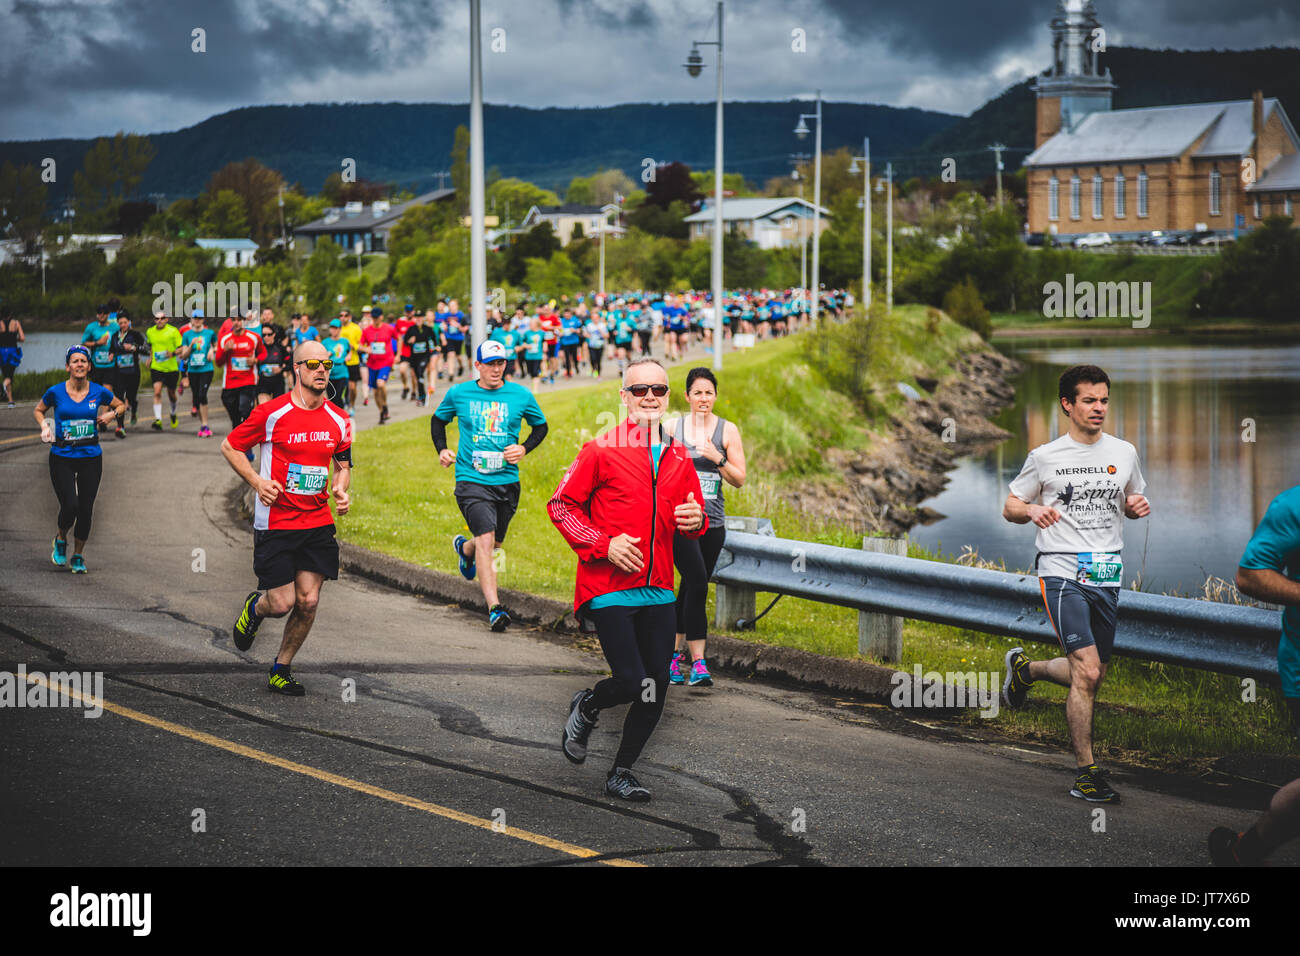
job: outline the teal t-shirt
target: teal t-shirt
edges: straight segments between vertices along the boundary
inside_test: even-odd
[[[529,389],[515,383],[507,382],[497,389],[484,389],[475,381],[462,383],[449,389],[434,414],[445,423],[459,419],[459,438],[454,479],[485,485],[503,485],[518,482],[518,466],[504,461],[504,449],[509,445],[518,443],[521,424],[524,420],[534,427],[547,421],[534,395]]]
[[[188,327],[182,333],[182,344],[192,349],[186,361],[186,371],[200,373],[214,371],[213,365],[209,358],[209,354],[213,346],[216,334],[214,330],[205,328],[197,330]]]
[[[1300,581],[1300,485],[1280,494],[1272,501],[1249,542],[1239,563],[1241,568],[1274,570],[1294,581]],[[1286,606],[1282,614],[1282,640],[1279,647],[1279,669],[1285,696],[1300,697],[1300,606]]]
[[[544,356],[543,346],[544,338],[544,333],[540,330],[528,330],[523,333],[523,341],[526,347],[525,352],[525,358],[532,360],[541,360]]]
[[[351,344],[341,336],[337,338],[327,337],[322,343],[334,364],[330,371],[330,379],[348,378],[348,372],[345,363],[347,357],[351,350]]]
[[[82,342],[90,348],[92,365],[97,368],[107,368],[114,366],[114,359],[111,352],[111,334],[118,330],[117,322],[100,324],[94,320],[86,326],[83,335]],[[110,339],[102,345],[92,344],[106,334],[110,335]]]
[[[672,590],[650,586],[633,588],[620,590],[597,596],[591,599],[588,606],[593,610],[611,606],[626,606],[639,607],[675,603],[676,598]],[[662,443],[651,446],[654,473],[657,474],[663,447]]]

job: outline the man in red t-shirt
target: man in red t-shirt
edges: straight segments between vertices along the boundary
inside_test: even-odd
[[[541,324],[544,335],[544,347],[545,367],[549,374],[548,381],[553,383],[558,370],[558,332],[562,324],[560,318],[554,311],[554,303],[549,303],[541,312],[540,316]]]
[[[415,384],[410,361],[411,356],[410,347],[405,340],[406,332],[417,323],[413,319],[414,305],[407,304],[403,315],[393,323],[398,339],[401,344],[399,356],[395,368],[402,380],[402,400],[407,399],[408,395],[412,395],[414,401]]]
[[[222,442],[222,452],[229,464],[256,492],[253,563],[260,590],[248,594],[233,629],[235,646],[243,652],[250,648],[262,618],[288,615],[280,648],[267,678],[270,691],[300,697],[306,689],[291,676],[290,665],[312,626],[323,581],[337,579],[339,553],[329,501],[332,494],[340,517],[349,510],[352,427],[346,413],[325,399],[332,364],[322,343],[306,342],[296,348],[293,359],[295,385],[289,393],[260,405]],[[260,472],[255,472],[244,454],[257,444],[264,444]],[[329,475],[331,459],[335,464],[332,488]]]
[[[244,317],[236,313],[230,317],[231,330],[217,337],[213,362],[224,369],[223,385],[221,400],[231,419],[232,428],[238,427],[248,416],[257,403],[257,363],[266,357],[266,349],[260,337],[244,328]]]
[[[394,326],[384,321],[382,310],[377,308],[371,312],[373,324],[363,330],[359,350],[366,355],[370,389],[375,396],[380,413],[379,424],[384,424],[389,418],[386,394],[386,383],[394,365],[395,357],[400,351],[401,343]]]

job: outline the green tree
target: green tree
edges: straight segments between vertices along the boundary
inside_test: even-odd
[[[603,204],[616,201],[616,194],[626,198],[636,190],[636,183],[620,169],[602,169],[587,177],[576,177],[571,180],[565,198],[565,202],[589,205]]]
[[[284,182],[280,173],[250,157],[242,161],[229,163],[212,174],[204,194],[210,200],[224,191],[232,192],[242,200],[247,220],[246,234],[260,245],[268,244],[279,231],[278,197]]]
[[[552,206],[559,205],[559,197],[552,191],[543,189],[529,182],[515,178],[507,178],[496,181],[486,192],[487,208],[499,216],[502,225],[522,221],[531,206]],[[510,219],[507,223],[507,210]]]
[[[975,331],[986,340],[991,333],[991,322],[989,313],[982,301],[979,291],[971,277],[967,276],[962,282],[952,287],[944,296],[943,309],[949,316],[960,324]]]
[[[1267,219],[1222,253],[1210,282],[1195,298],[1194,309],[1208,315],[1253,317],[1284,322],[1294,318],[1300,295],[1300,230],[1294,228],[1289,217],[1275,216]]]
[[[562,295],[574,293],[580,286],[579,277],[567,255],[563,252],[555,252],[549,260],[538,258],[529,258],[526,262],[526,278],[524,283],[533,294],[548,298],[557,298]]]
[[[208,198],[198,224],[199,231],[204,237],[221,238],[230,238],[249,236],[249,228],[244,200],[233,190],[221,190]]]
[[[47,185],[42,181],[39,169],[34,165],[17,166],[6,161],[0,168],[0,236],[22,239],[27,249],[32,249],[37,243],[44,223],[47,194]]]
[[[147,137],[120,132],[112,138],[98,138],[83,158],[83,168],[74,174],[73,182],[79,217],[90,218],[107,210],[115,203],[134,195],[146,170],[157,152]]]
[[[456,191],[455,203],[461,215],[466,215],[469,211],[470,187],[469,151],[470,145],[470,135],[467,127],[463,124],[456,126],[451,153],[451,178],[453,187]]]
[[[532,258],[540,258],[548,261],[554,253],[559,251],[561,247],[558,238],[554,236],[550,223],[543,222],[531,228],[526,234],[518,236],[506,252],[506,279],[512,286],[524,283],[527,272],[527,259]]]
[[[315,249],[307,261],[302,274],[302,285],[309,311],[320,315],[331,314],[336,307],[338,295],[348,271],[346,264],[340,258],[341,248],[328,238],[322,238],[317,241]]]

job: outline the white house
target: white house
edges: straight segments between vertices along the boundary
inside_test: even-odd
[[[724,228],[729,232],[755,242],[760,248],[767,249],[789,246],[798,246],[803,237],[811,238],[815,204],[796,197],[778,198],[724,198],[722,208]],[[706,199],[700,210],[684,218],[689,227],[689,238],[693,240],[711,237],[714,219],[712,200]],[[824,231],[829,225],[830,212],[821,206],[820,230]]]
[[[221,265],[225,267],[252,267],[255,263],[255,255],[259,247],[254,241],[245,238],[233,239],[199,238],[194,241],[200,248],[215,253]]]

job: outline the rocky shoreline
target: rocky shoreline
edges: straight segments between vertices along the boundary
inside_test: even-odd
[[[957,458],[986,451],[1011,436],[983,416],[1011,404],[1016,391],[1009,381],[1022,370],[1021,364],[991,349],[964,355],[952,367],[957,374],[943,381],[917,380],[928,393],[909,399],[903,416],[891,420],[892,433],[865,452],[827,451],[827,461],[844,475],[845,481],[832,487],[813,481],[798,482],[781,490],[782,497],[803,512],[842,524],[849,516],[849,526],[860,532],[901,536],[916,525],[945,517],[919,504],[944,489]]]

